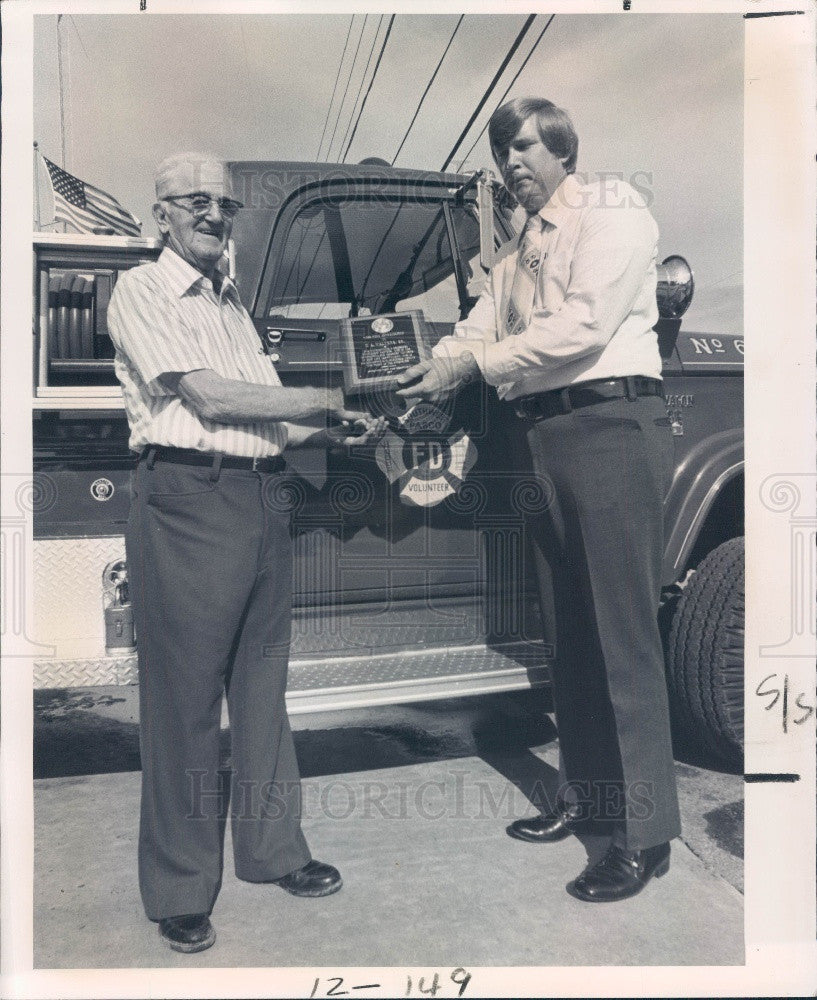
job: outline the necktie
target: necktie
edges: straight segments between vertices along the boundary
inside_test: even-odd
[[[537,214],[529,216],[522,231],[516,269],[514,275],[506,315],[506,336],[517,335],[529,324],[532,311],[537,277],[541,253],[544,220]]]

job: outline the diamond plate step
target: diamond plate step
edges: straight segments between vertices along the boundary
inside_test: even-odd
[[[520,644],[496,650],[484,645],[375,655],[363,658],[345,657],[332,660],[293,660],[290,665],[287,705],[291,714],[337,710],[457,697],[524,689],[549,683],[549,671],[541,644]]]
[[[499,648],[479,645],[372,655],[314,659],[296,658],[290,662],[287,703],[290,714],[299,714],[465,696],[524,689],[549,683],[549,672],[543,646],[533,643],[521,643]],[[138,681],[136,657],[132,655],[90,659],[37,661],[34,665],[34,688],[53,688],[132,684]]]
[[[35,661],[33,671],[33,684],[35,689],[52,688],[64,688],[136,684],[139,680],[136,654],[124,656],[102,656],[71,659],[59,658]]]

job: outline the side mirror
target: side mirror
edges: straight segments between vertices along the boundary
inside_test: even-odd
[[[673,255],[666,258],[657,269],[657,301],[660,317],[667,319],[680,318],[690,305],[694,292],[694,278],[692,270],[686,260],[681,255]]]

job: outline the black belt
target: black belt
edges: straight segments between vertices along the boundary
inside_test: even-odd
[[[285,462],[282,456],[255,458],[232,456],[217,452],[213,453],[181,448],[147,445],[139,456],[145,459],[151,469],[156,460],[178,464],[210,467],[217,476],[220,469],[237,469],[269,474],[284,471]]]
[[[664,396],[663,380],[638,376],[617,378],[592,380],[573,384],[568,387],[520,397],[509,401],[517,416],[523,419],[536,420],[571,412],[571,410],[618,398],[624,398],[633,401],[642,396]]]

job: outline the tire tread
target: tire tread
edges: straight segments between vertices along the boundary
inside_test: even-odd
[[[728,540],[710,552],[701,562],[677,603],[667,643],[667,670],[670,693],[683,728],[721,758],[733,764],[742,762],[743,728],[743,650],[745,606],[744,539],[740,537]]]

